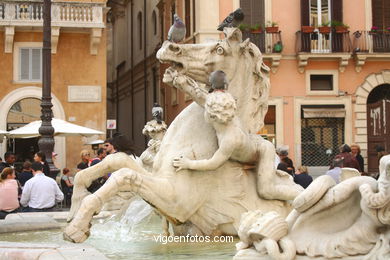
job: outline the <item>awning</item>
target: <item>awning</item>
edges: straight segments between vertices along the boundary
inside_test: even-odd
[[[346,112],[344,108],[303,108],[303,118],[344,118],[346,114]]]

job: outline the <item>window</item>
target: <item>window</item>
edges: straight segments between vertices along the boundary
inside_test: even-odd
[[[308,95],[338,95],[338,70],[310,70],[306,72],[306,91]]]
[[[310,75],[310,90],[313,91],[329,91],[333,90],[333,75]]]
[[[264,127],[256,134],[260,134],[262,137],[271,142],[276,146],[276,106],[274,105],[270,105],[269,104],[267,113],[264,119]]]
[[[139,45],[139,49],[142,49],[142,42],[143,44],[142,35],[143,35],[142,30],[142,14],[140,11],[137,16],[138,25],[138,29]]]
[[[310,3],[310,25],[316,27],[318,27],[325,23],[329,22],[331,18],[330,17],[330,0],[311,0]]]
[[[18,74],[17,81],[42,81],[42,48],[37,48],[23,47],[19,49],[19,63]]]
[[[309,116],[309,118],[302,118],[301,125],[301,138],[302,142],[301,146],[302,154],[302,165],[311,166],[329,166],[332,158],[338,153],[338,147],[344,143],[344,118],[340,117],[333,117],[313,118]],[[328,108],[323,108],[324,110],[328,110]]]

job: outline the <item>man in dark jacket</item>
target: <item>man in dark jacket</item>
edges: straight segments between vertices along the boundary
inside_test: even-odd
[[[4,159],[5,161],[0,163],[0,173],[1,173],[3,169],[9,167],[13,168],[13,164],[14,164],[16,157],[15,159],[15,154],[12,152],[6,152],[4,155]]]

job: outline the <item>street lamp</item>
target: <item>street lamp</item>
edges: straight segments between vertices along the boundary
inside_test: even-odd
[[[39,150],[45,153],[47,162],[50,167],[50,177],[53,177],[55,179],[59,171],[53,163],[52,158],[52,153],[54,149],[54,129],[51,123],[52,118],[53,114],[52,115],[51,88],[51,0],[44,0],[43,11],[43,48],[42,52],[43,70],[42,102],[41,103],[41,116],[42,124],[39,130],[41,137],[38,142]]]

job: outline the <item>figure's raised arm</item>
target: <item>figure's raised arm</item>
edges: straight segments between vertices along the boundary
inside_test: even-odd
[[[203,107],[204,107],[205,101],[207,95],[207,91],[203,89],[199,86],[197,82],[189,77],[182,74],[178,74],[174,76],[173,81],[173,86],[181,90],[190,95],[193,100],[197,103]]]
[[[184,169],[198,170],[203,171],[214,170],[218,168],[230,158],[234,150],[232,146],[229,147],[227,146],[223,147],[220,147],[214,154],[210,159],[196,160],[192,160],[182,156],[181,157],[177,157],[173,159],[173,166],[177,168],[177,171]]]

